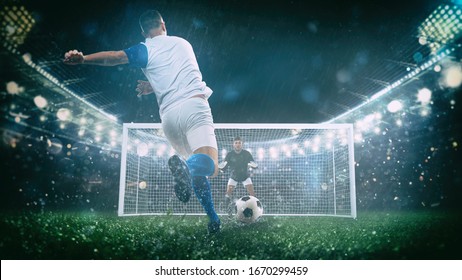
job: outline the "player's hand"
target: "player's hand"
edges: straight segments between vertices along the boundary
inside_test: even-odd
[[[65,53],[63,62],[66,64],[71,65],[83,64],[84,60],[84,56],[83,53],[76,50],[72,50]]]
[[[139,94],[137,96],[139,97],[143,95],[147,95],[153,93],[154,91],[152,87],[148,81],[139,80],[137,81],[138,83],[136,88],[136,92]]]
[[[254,169],[255,169],[259,166],[258,165],[256,162],[252,161],[248,163],[248,166]]]
[[[225,168],[227,164],[227,161],[224,161],[218,164],[218,168],[221,170]]]

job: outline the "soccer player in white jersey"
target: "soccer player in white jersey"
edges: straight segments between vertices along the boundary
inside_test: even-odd
[[[231,210],[231,196],[234,189],[238,183],[242,183],[246,188],[250,196],[255,196],[254,186],[249,173],[249,167],[254,169],[258,167],[249,151],[243,149],[243,140],[238,136],[233,139],[233,150],[228,153],[227,154],[223,162],[222,162],[217,166],[223,171],[229,168],[230,170],[230,177],[228,183],[227,190],[225,196],[228,207],[229,214]]]
[[[166,25],[160,13],[154,10],[149,10],[140,15],[139,22],[145,41],[124,50],[114,51],[106,51],[85,55],[75,49],[64,54],[64,63],[72,65],[79,64],[88,64],[104,66],[111,66],[123,64],[141,68],[149,82],[138,81],[137,92],[141,95],[155,93],[159,108],[164,133],[173,147],[186,161],[175,155],[170,158],[168,162],[169,168],[174,178],[174,188],[176,196],[183,202],[189,202],[192,188],[210,219],[208,229],[210,233],[218,232],[220,228],[220,220],[215,211],[211,194],[208,176],[215,176],[218,172],[218,154],[212,114],[207,100],[213,92],[203,81],[192,46],[184,39],[173,36],[167,36]]]

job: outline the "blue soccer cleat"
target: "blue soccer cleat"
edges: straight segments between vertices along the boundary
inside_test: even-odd
[[[208,233],[211,234],[215,234],[220,232],[221,223],[219,219],[217,220],[209,221],[208,226]]]
[[[192,187],[192,182],[190,173],[187,164],[181,158],[176,155],[173,156],[168,159],[168,165],[171,172],[174,178],[174,190],[177,197],[181,202],[186,203],[190,200]]]

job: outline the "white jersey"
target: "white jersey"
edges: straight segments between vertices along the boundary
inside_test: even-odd
[[[199,68],[193,49],[189,42],[179,37],[163,35],[159,35],[152,38],[147,38],[145,42],[126,50],[130,62],[135,61],[134,65],[141,66],[144,73],[155,92],[161,116],[171,108],[196,95],[202,95],[206,98],[210,97],[212,91],[202,79],[202,75]],[[143,44],[147,50],[147,56],[145,50],[142,46]]]

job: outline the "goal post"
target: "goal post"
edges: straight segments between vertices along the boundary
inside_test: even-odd
[[[227,153],[233,149],[233,140],[237,135],[243,139],[243,148],[250,151],[259,168],[249,170],[256,194],[263,205],[265,215],[298,216],[332,216],[356,218],[356,204],[354,159],[353,124],[215,124],[215,132],[218,145],[219,161],[223,161]],[[168,158],[175,153],[162,131],[161,124],[147,123],[125,123],[123,129],[118,216],[137,215],[204,215],[204,211],[194,195],[188,203],[182,203],[176,198],[173,189],[173,179],[167,166]],[[227,213],[225,195],[229,174],[226,170],[210,180],[215,208],[219,214]],[[241,183],[234,188],[233,198],[236,199],[248,193]]]

